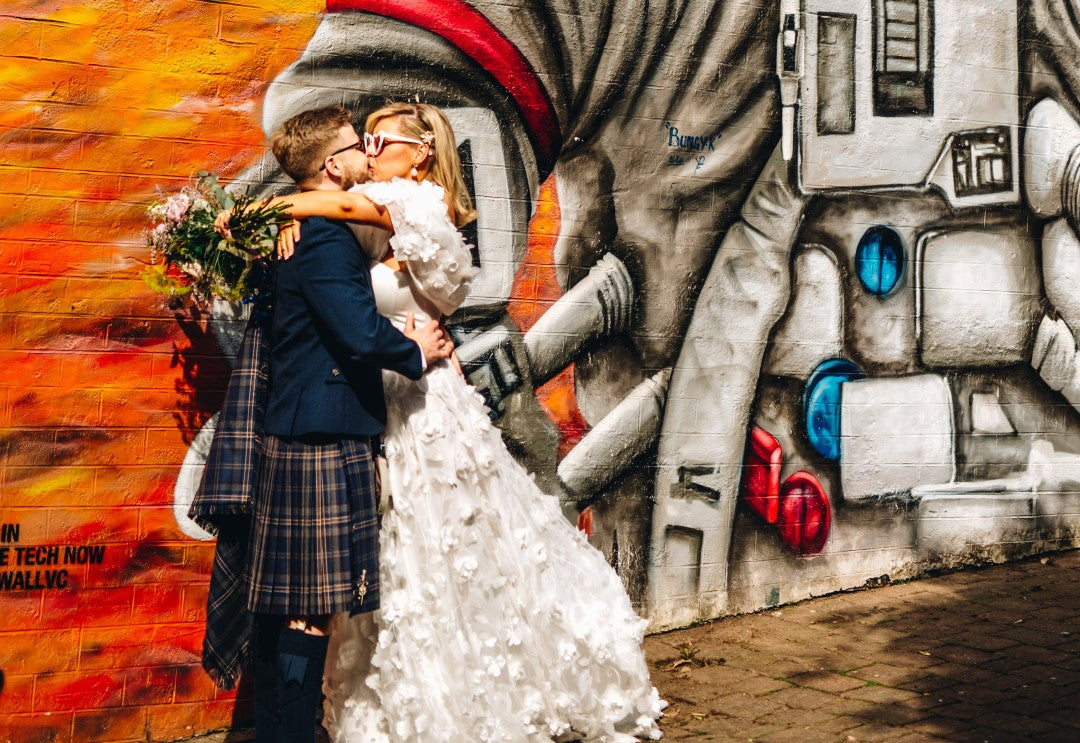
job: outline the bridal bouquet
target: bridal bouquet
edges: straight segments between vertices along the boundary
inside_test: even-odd
[[[152,223],[146,241],[150,250],[150,262],[142,277],[151,288],[174,299],[190,296],[204,304],[216,298],[232,301],[252,299],[259,291],[261,280],[274,249],[279,228],[291,221],[282,207],[271,207],[246,194],[231,194],[219,185],[217,174],[201,170],[181,192],[169,195],[159,191],[159,198],[147,209]],[[222,237],[214,229],[216,215],[223,210],[229,211],[230,236]]]

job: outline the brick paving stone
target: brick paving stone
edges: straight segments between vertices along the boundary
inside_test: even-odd
[[[1060,727],[1055,729],[1039,733],[1037,739],[1042,743],[1075,743],[1078,739],[1077,730],[1065,727]],[[1028,741],[1032,738],[1024,738]]]
[[[932,739],[909,729],[891,726],[884,723],[873,722],[868,723],[846,730],[839,740],[849,743],[861,743],[868,742],[877,743],[886,741],[909,740],[913,734],[918,739],[928,740]]]
[[[1011,610],[993,608],[980,614],[979,617],[1003,627],[1013,626],[1022,623],[1025,617],[1023,613]]]
[[[1021,645],[1036,647],[1051,647],[1068,642],[1072,636],[1063,636],[1058,633],[1053,633],[1025,627],[1018,624],[1014,624],[995,631],[996,635],[1017,641]]]
[[[722,715],[718,715],[709,718],[701,723],[699,728],[724,735],[724,740],[755,740],[765,735],[785,729],[785,726],[772,723],[764,723],[747,720],[726,717]],[[665,725],[665,740],[667,736],[667,729]]]
[[[1067,709],[1057,708],[1042,714],[1039,718],[1065,728],[1072,728],[1073,740],[1080,740],[1080,731],[1076,730],[1080,727],[1080,718],[1075,709]]]
[[[848,715],[833,714],[830,719],[817,724],[817,729],[827,733],[831,733],[835,740],[838,736],[842,738],[841,734],[850,729],[865,724],[862,719]]]
[[[899,726],[925,719],[933,714],[931,710],[921,709],[902,703],[895,703],[891,704],[878,704],[866,713],[859,716],[863,719],[895,726]]]
[[[839,693],[864,686],[867,682],[862,679],[830,672],[817,671],[797,675],[789,679],[792,683],[825,692]]]
[[[850,676],[866,681],[893,686],[898,686],[907,681],[911,680],[913,673],[911,667],[901,667],[877,663],[851,672]]]
[[[905,728],[894,728],[893,730],[879,738],[875,742],[881,741],[884,743],[940,743],[941,739],[915,732],[909,731]]]
[[[837,716],[826,710],[798,710],[790,707],[767,717],[758,718],[757,722],[764,722],[784,718],[786,727],[808,729],[812,728],[817,729],[821,726],[830,726]]]
[[[899,688],[902,688],[917,692],[932,692],[953,686],[961,682],[957,680],[946,676],[934,674],[920,675],[895,685]],[[1023,683],[1022,679],[1018,681],[1017,685]]]
[[[783,708],[760,718],[754,721],[760,724],[771,724],[782,725],[788,728],[809,729],[825,724],[834,720],[835,716],[824,710],[809,710],[789,708]]]
[[[875,707],[876,702],[861,699],[840,697],[838,696],[825,710],[833,714],[861,720],[869,719]]]
[[[944,717],[937,716],[905,725],[905,729],[943,739],[956,740],[965,732],[971,730],[973,726],[969,721]]]
[[[904,666],[912,668],[930,668],[942,664],[946,660],[937,654],[941,646],[925,648],[914,651],[892,651],[879,653],[877,660],[896,666]]]
[[[1053,709],[1057,708],[1058,704],[1056,699],[1052,697],[1039,699],[1035,699],[1028,697],[1014,697],[1008,704],[1008,709],[1012,712],[1023,715],[1034,717],[1038,717]]]
[[[980,706],[975,704],[969,704],[965,702],[953,702],[955,703],[941,705],[934,708],[935,716],[939,715],[960,720],[974,720],[982,717],[986,710]]]
[[[999,651],[1005,648],[1016,646],[1018,642],[1012,639],[1000,637],[989,633],[991,628],[984,629],[980,628],[975,632],[955,638],[957,644],[978,650],[987,651]]]
[[[1027,743],[1031,739],[1022,735],[1008,732],[995,728],[981,727],[977,727],[971,730],[965,731],[962,735],[958,736],[959,740],[965,743],[969,741],[973,743]]]
[[[1077,638],[1077,633],[1071,633],[1065,637],[1067,638],[1067,642],[1055,646],[1055,649],[1073,654],[1080,653],[1080,638]]]
[[[977,684],[995,677],[999,674],[983,668],[977,668],[958,666],[951,666],[945,664],[935,668],[936,671],[950,675],[967,684]]]
[[[1010,694],[999,691],[971,685],[963,685],[942,690],[939,694],[940,697],[968,703],[990,706],[1006,703],[1013,698]]]
[[[922,654],[925,653],[932,653],[935,648],[939,647],[945,643],[935,638],[922,637],[922,636],[909,635],[896,641],[890,650],[893,652],[905,652]]]
[[[781,731],[776,732],[754,739],[763,743],[835,743],[836,734],[819,731],[812,728],[787,728]]]
[[[738,693],[716,698],[709,704],[727,716],[747,720],[754,720],[772,713],[786,705],[771,698],[775,695],[759,696]]]
[[[902,703],[904,705],[919,710],[928,711],[944,704],[950,704],[954,701],[945,697],[924,692],[917,697],[913,698]]]
[[[1063,642],[1068,642],[1067,638],[1071,637],[1071,630],[1062,623],[1059,618],[1049,618],[1037,615],[1033,617],[1030,616],[1026,618],[1024,624],[1027,628],[1045,632],[1050,635],[1066,638]],[[1055,643],[1056,646],[1062,643]],[[1062,634],[1063,630],[1067,634]]]
[[[978,668],[995,673],[1003,673],[1016,672],[1020,669],[1034,664],[1028,660],[1009,657],[1008,655],[998,655],[998,656],[980,664]]]
[[[990,712],[979,719],[980,725],[1007,732],[1030,736],[1057,729],[1057,725],[1049,722],[1017,713],[1013,710],[1009,712]]]
[[[918,693],[894,687],[879,685],[870,685],[846,692],[840,695],[847,699],[855,699],[884,704],[893,704],[907,702],[920,697]]]
[[[1009,653],[1010,657],[1029,660],[1036,664],[1049,665],[1060,663],[1069,659],[1073,654],[1060,651],[1052,648],[1027,645],[1018,645],[1009,649]]]
[[[1072,612],[1069,608],[1062,606],[1045,606],[1040,609],[1039,614],[1044,620],[1061,622],[1073,616]],[[1056,590],[1061,591],[1065,586],[1055,586]]]
[[[836,697],[818,690],[804,687],[794,687],[781,690],[769,695],[770,701],[789,707],[809,710],[820,709],[827,709],[836,702]]]
[[[1080,671],[1080,655],[1074,655],[1066,660],[1060,662],[1056,664],[1058,667],[1074,671]]]
[[[1037,680],[1054,681],[1055,686],[1071,686],[1075,684],[1080,684],[1080,671],[1076,671],[1061,665],[1038,665],[1029,665],[1022,668],[1017,668],[1015,675]]]
[[[792,685],[786,681],[759,675],[741,682],[737,688],[744,693],[758,695],[766,694],[786,688],[788,688]]]
[[[848,674],[873,663],[873,659],[867,657],[865,651],[845,650],[837,650],[829,653],[825,661],[823,670],[844,674]]]
[[[768,652],[742,647],[736,647],[725,653],[726,663],[735,668],[740,668],[766,674],[775,678],[787,678],[808,671],[817,670],[806,663],[794,661],[788,658],[779,657]]]
[[[976,682],[979,687],[989,689],[1000,691],[1007,691],[1018,687],[1030,682],[1030,679],[1022,676],[1021,677],[1017,671],[1016,675],[1008,674],[995,674],[989,677]]]
[[[1060,694],[1061,687],[1053,681],[1048,680],[1043,682],[1028,681],[1020,686],[1010,691],[1010,694],[1013,699],[1022,698],[1032,700],[1054,700],[1058,698]]]
[[[959,645],[950,645],[942,646],[933,651],[933,657],[949,662],[966,666],[975,666],[993,659],[996,657],[994,654]]]

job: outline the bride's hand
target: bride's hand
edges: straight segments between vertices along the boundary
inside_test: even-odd
[[[300,225],[298,221],[294,221],[281,227],[278,236],[276,253],[279,260],[287,260],[292,257],[295,251],[295,244],[299,242],[300,238]]]
[[[450,357],[450,361],[452,365],[455,369],[460,377],[464,379],[466,378],[462,368],[455,348],[451,353]]]
[[[227,210],[220,210],[215,218],[214,225],[215,230],[221,237],[228,238],[232,237],[229,225],[231,211]]]

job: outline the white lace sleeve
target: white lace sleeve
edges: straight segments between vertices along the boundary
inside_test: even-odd
[[[449,315],[463,302],[477,270],[472,265],[471,253],[461,234],[448,217],[443,188],[433,182],[418,182],[397,178],[387,182],[371,182],[360,184],[353,189],[388,209],[394,228],[390,243],[398,260],[407,261],[409,273],[419,290],[434,303],[444,315]]]

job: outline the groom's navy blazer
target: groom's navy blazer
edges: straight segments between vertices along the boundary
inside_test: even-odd
[[[265,433],[287,438],[317,435],[352,438],[379,434],[385,426],[386,411],[381,372],[385,368],[417,380],[422,376],[423,364],[420,348],[377,312],[366,256],[345,223],[314,217],[303,222],[302,235],[292,259],[276,263],[274,278],[274,303],[271,338],[270,393],[265,419]]]

